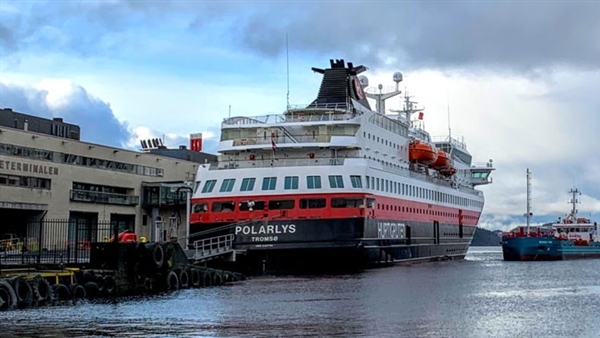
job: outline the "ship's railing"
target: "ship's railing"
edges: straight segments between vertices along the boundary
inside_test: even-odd
[[[476,162],[471,164],[471,168],[493,168],[493,163],[491,162]]]
[[[251,161],[246,160],[232,161],[225,161],[218,163],[210,163],[208,169],[213,170],[239,169],[250,168],[281,167],[310,166],[344,166],[346,159],[361,159],[364,157],[358,157],[351,156],[343,158],[315,158],[311,159],[303,158],[268,158]],[[421,173],[402,167],[385,164],[381,166],[381,170],[399,175],[448,187],[457,189],[466,193],[478,196],[482,196],[482,192],[478,190],[443,179]]]
[[[261,136],[262,137],[253,137],[239,138],[233,139],[233,143],[232,146],[262,145],[267,145],[272,148],[272,140],[278,146],[282,144],[311,143],[327,143],[331,142],[331,138],[335,136],[343,136],[347,137],[349,136],[353,137],[356,135],[352,134],[334,133],[336,134],[318,135],[305,135],[291,134],[277,137],[272,139],[269,137],[265,138]]]
[[[203,259],[209,258],[213,256],[220,255],[234,251],[233,247],[234,235],[232,234],[228,234],[224,235],[205,239],[194,241],[193,245],[195,252],[194,259],[198,260]]]
[[[407,168],[384,164],[382,166],[382,170],[403,176],[412,178],[448,187],[457,189],[463,192],[468,193],[473,195],[482,196],[482,192],[467,186],[461,185],[449,180],[427,175]]]
[[[530,226],[529,233],[525,227],[521,227],[517,229],[507,232],[503,232],[502,237],[505,238],[512,238],[535,237],[553,237],[554,235],[551,229],[543,229],[538,226]]]
[[[224,119],[222,126],[237,126],[244,125],[267,124],[274,124],[302,122],[344,121],[353,119],[362,114],[355,109],[346,105],[336,104],[326,104],[301,108],[291,108],[283,114],[272,114],[260,116],[246,117],[242,116],[232,117]]]
[[[467,150],[467,146],[465,141],[463,139],[462,141],[454,138],[450,136],[435,136],[431,138],[433,142],[444,143],[449,143],[454,146],[462,149]]]
[[[345,158],[327,158],[309,159],[305,158],[299,159],[265,159],[250,161],[246,160],[238,161],[229,161],[217,163],[209,163],[209,170],[222,170],[227,169],[250,168],[280,167],[310,166],[343,166],[345,162]]]

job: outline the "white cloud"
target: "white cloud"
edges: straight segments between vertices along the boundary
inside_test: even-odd
[[[297,25],[316,18],[308,7],[302,5],[294,16],[264,23],[263,16],[273,17],[280,5],[248,3],[176,2],[172,3],[113,2],[109,3],[70,3],[63,6],[45,5],[22,17],[10,16],[15,24],[0,28],[9,55],[0,66],[3,82],[29,89],[1,93],[0,102],[22,102],[25,112],[63,115],[72,110],[74,123],[92,118],[80,112],[99,110],[125,131],[120,139],[127,147],[139,148],[139,139],[164,137],[171,148],[185,143],[190,133],[202,132],[209,152],[217,149],[220,124],[232,105],[232,115],[262,115],[282,112],[286,104],[286,69],[284,59],[259,58],[255,54],[280,56],[285,42],[280,27],[290,27],[290,100],[292,104],[312,102],[317,92],[321,77],[311,72],[309,67],[327,68],[329,58],[353,56],[359,59],[346,60],[369,67],[380,65],[390,69],[373,69],[366,73],[372,85],[392,85],[391,74],[397,70],[403,71],[408,91],[425,107],[425,125],[433,136],[448,135],[448,100],[452,137],[465,140],[476,162],[494,161],[493,185],[481,187],[487,198],[481,225],[491,229],[523,223],[525,204],[525,168],[533,171],[533,202],[536,221],[561,215],[569,210],[567,190],[576,185],[583,193],[580,211],[600,217],[600,144],[598,136],[600,97],[596,94],[600,84],[596,43],[584,35],[570,36],[572,30],[563,31],[559,40],[553,30],[542,30],[535,22],[551,23],[566,10],[586,14],[572,26],[580,30],[597,21],[590,9],[597,5],[574,6],[557,3],[540,12],[539,7],[531,4],[525,7],[503,4],[493,15],[483,6],[446,4],[444,8],[431,8],[431,4],[399,4],[403,10],[424,16],[413,25],[390,35],[390,27],[347,17],[362,17],[361,4],[344,7],[344,14],[326,37],[314,33],[323,27],[331,28],[331,16],[321,10],[315,25]],[[464,19],[447,31],[440,31],[439,26],[455,19],[456,14]],[[400,63],[444,70],[418,69],[393,69]],[[396,15],[386,6],[373,8],[385,17]],[[398,108],[400,99],[395,98],[387,102],[387,108]],[[14,13],[14,7],[1,4],[0,11]],[[507,27],[502,20],[515,17],[515,25]],[[535,39],[531,36],[550,37],[557,43],[548,44],[544,38]],[[158,19],[161,23],[160,31],[150,29]],[[237,26],[236,35],[230,32],[232,20]],[[237,10],[240,6],[254,9],[248,12]],[[577,71],[556,65],[579,67]],[[483,17],[479,30],[472,29]],[[22,11],[31,11],[29,3]]]

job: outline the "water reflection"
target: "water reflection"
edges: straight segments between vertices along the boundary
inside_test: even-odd
[[[557,262],[503,262],[499,248],[472,249],[465,260],[441,262],[376,269],[346,275],[254,278],[229,286],[187,290],[151,298],[134,298],[112,303],[84,303],[69,307],[46,308],[0,313],[1,337],[75,337],[79,336],[176,337],[336,336],[385,337],[596,337],[600,327],[596,317],[600,310],[600,260]]]

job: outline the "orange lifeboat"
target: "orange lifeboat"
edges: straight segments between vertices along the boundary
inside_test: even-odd
[[[409,145],[409,161],[414,162],[420,163],[425,165],[429,165],[437,161],[438,156],[438,152],[436,148],[432,145],[418,140],[412,140]]]
[[[450,169],[451,167],[450,163],[450,159],[447,153],[441,150],[438,150],[438,155],[437,159],[432,165],[433,169],[439,170]]]

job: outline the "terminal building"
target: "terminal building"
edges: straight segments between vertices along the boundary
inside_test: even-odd
[[[201,152],[201,134],[191,140],[192,150],[183,145],[176,149],[167,149],[159,139],[142,140],[143,151],[134,151],[80,141],[81,131],[79,126],[64,122],[61,118],[48,119],[16,112],[8,108],[0,109],[0,238],[31,237],[39,233],[49,244],[52,240],[42,233],[62,230],[69,238],[75,236],[75,231],[88,228],[86,235],[90,241],[100,240],[91,229],[96,229],[99,224],[110,224],[120,231],[128,229],[150,240],[164,240],[166,236],[184,238],[186,229],[188,193],[191,189],[199,164],[216,161],[216,156]]]

